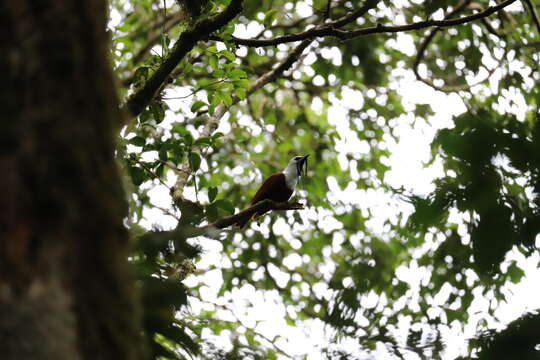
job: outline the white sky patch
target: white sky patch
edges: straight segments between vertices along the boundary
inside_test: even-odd
[[[305,18],[313,15],[313,2],[309,0],[305,1],[300,1],[296,3],[296,12],[301,18]]]

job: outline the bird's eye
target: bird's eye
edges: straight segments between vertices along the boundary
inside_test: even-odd
[[[302,158],[299,156],[297,156],[293,159],[296,161],[300,160]]]

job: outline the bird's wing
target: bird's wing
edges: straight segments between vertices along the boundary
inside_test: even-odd
[[[283,173],[276,173],[267,178],[263,183],[253,198],[251,202],[252,205],[258,202],[267,198],[271,189],[272,189],[278,184],[284,183],[285,179]]]

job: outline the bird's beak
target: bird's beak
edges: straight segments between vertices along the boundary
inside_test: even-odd
[[[302,174],[302,170],[304,166],[305,163],[307,163],[307,158],[309,157],[309,153],[308,155],[306,155],[299,160],[297,164],[298,174],[300,175]],[[307,172],[307,165],[304,173],[305,175]]]

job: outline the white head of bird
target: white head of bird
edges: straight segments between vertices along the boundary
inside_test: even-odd
[[[296,156],[290,160],[286,168],[284,169],[283,173],[285,176],[286,183],[290,190],[294,190],[297,184],[299,178],[302,174],[303,167],[305,162],[306,162],[309,155],[303,156]]]

